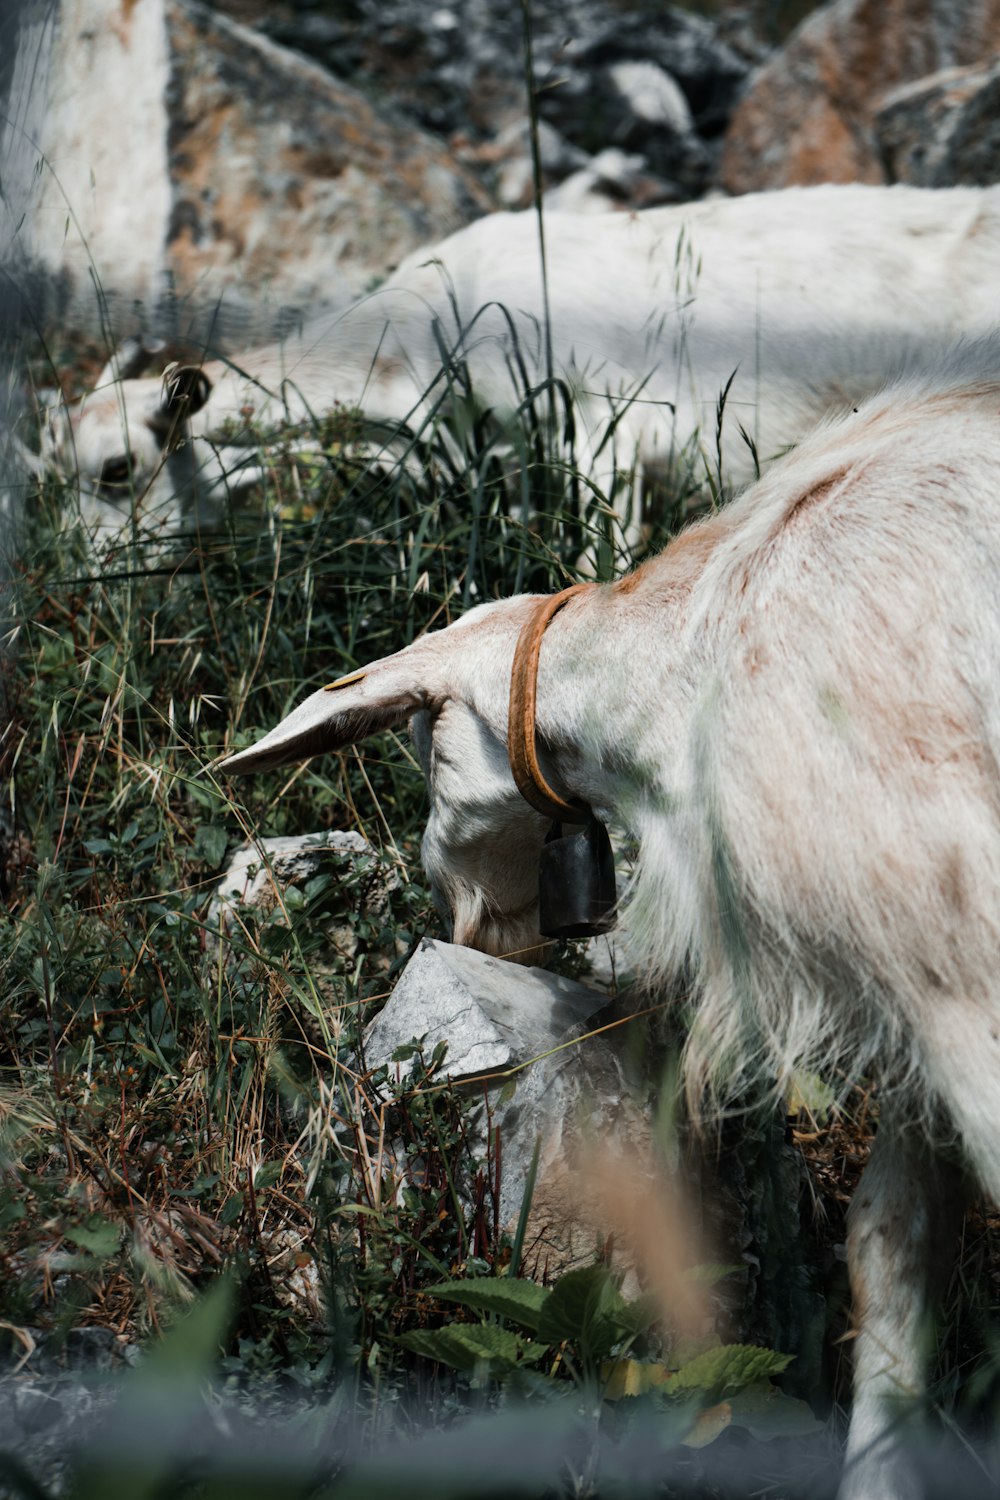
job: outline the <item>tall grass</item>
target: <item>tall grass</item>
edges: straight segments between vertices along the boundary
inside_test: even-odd
[[[362,762],[353,755],[273,781],[241,786],[238,801],[205,768],[222,749],[247,742],[312,685],[397,647],[470,603],[519,586],[545,589],[567,577],[580,544],[579,516],[559,509],[554,489],[566,476],[534,466],[532,432],[524,437],[529,473],[511,472],[482,447],[475,419],[465,438],[404,465],[370,469],[355,462],[344,430],[323,432],[324,450],[307,462],[277,459],[257,492],[229,505],[212,535],[182,534],[147,557],[140,535],[99,540],[95,553],[81,528],[65,528],[73,497],[51,483],[31,497],[17,576],[8,587],[5,667],[11,716],[2,747],[13,833],[5,852],[9,908],[2,934],[7,1007],[1,1021],[9,1130],[61,1147],[82,1175],[86,1214],[116,1182],[126,1213],[138,1188],[124,1168],[135,1144],[190,1108],[190,1138],[177,1148],[209,1198],[225,1199],[255,1152],[270,1160],[286,1128],[266,1100],[279,1044],[295,1077],[317,1081],[316,1046],[324,1069],[336,1070],[334,1032],[304,1046],[300,1011],[321,1010],[310,964],[333,899],[350,918],[351,891],[315,890],[291,929],[248,931],[233,965],[212,956],[204,925],[208,898],[227,850],[250,835],[356,828],[402,873],[394,935],[366,934],[352,969],[331,979],[337,1013],[354,1014],[372,989],[386,990],[381,957],[435,922],[420,887],[416,851],[423,810],[423,786],[406,743],[387,737]],[[250,1099],[256,1126],[234,1155],[225,1133]],[[84,1124],[102,1133],[99,1169],[72,1136]],[[549,511],[537,520],[523,510],[542,485]],[[156,1319],[159,1295],[150,1292],[144,1313]]]
[[[278,444],[263,484],[224,505],[218,528],[147,546],[130,524],[93,542],[72,520],[73,489],[49,480],[29,494],[16,570],[5,591],[4,671],[10,716],[1,744],[10,828],[3,849],[7,909],[0,931],[5,1006],[0,1021],[4,1239],[0,1317],[19,1320],[97,1319],[133,1335],[163,1326],[215,1268],[241,1256],[251,1270],[255,1309],[245,1325],[284,1358],[306,1326],[275,1283],[270,1245],[318,1263],[334,1242],[315,1225],[315,1194],[378,1201],[379,1186],[350,1133],[365,1134],[382,1105],[357,1069],[358,1030],[417,936],[439,925],[420,880],[417,847],[424,810],[423,785],[405,738],[386,736],[361,759],[354,754],[230,791],[207,768],[217,753],[249,741],[309,688],[447,621],[468,604],[517,589],[551,589],[569,579],[589,537],[560,434],[556,458],[537,399],[528,394],[518,422],[499,433],[466,391],[466,418],[448,436],[396,433],[381,463],[362,462],[355,420],[345,413],[316,425],[320,447],[301,458],[297,434]],[[332,829],[359,830],[400,877],[383,930],[357,918],[357,883],[321,877],[307,885],[290,926],[283,910],[247,916],[226,949],[206,927],[209,899],[228,851],[251,836]],[[468,1229],[459,1222],[430,1232],[424,1206],[414,1202],[405,1233],[440,1264],[468,1251]],[[357,1294],[358,1360],[370,1358],[372,1290]],[[357,928],[351,959],[331,957],[327,934],[335,921]],[[364,1276],[377,1276],[365,1254],[377,1236],[362,1224]],[[461,1109],[448,1124],[450,1142],[462,1138]]]

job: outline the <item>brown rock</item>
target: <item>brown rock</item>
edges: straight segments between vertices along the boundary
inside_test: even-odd
[[[29,8],[17,33],[7,125],[0,122],[5,191],[21,219],[14,249],[20,265],[41,270],[66,289],[70,320],[84,327],[104,327],[94,283],[100,286],[113,332],[132,332],[141,317],[152,318],[169,287],[184,300],[184,322],[225,295],[232,337],[243,338],[271,321],[269,309],[346,300],[422,244],[435,242],[493,206],[473,175],[440,143],[307,60],[190,0],[59,0],[57,5]],[[213,339],[227,329],[212,314]]]
[[[172,66],[169,114],[169,165],[173,202],[166,249],[179,288],[194,288],[207,276],[212,286],[276,287],[283,300],[306,304],[361,292],[376,273],[388,271],[412,249],[440,238],[492,207],[476,180],[427,134],[376,110],[364,96],[311,62],[188,0],[168,0],[167,17]]]
[[[895,91],[884,100],[875,117],[875,130],[888,180],[930,187],[957,185],[984,186],[1000,181],[1000,61],[989,67],[947,69]]]
[[[886,181],[874,123],[877,110],[886,93],[942,69],[981,63],[1000,50],[1000,0],[839,0],[804,20],[777,54],[756,74],[746,95],[734,112],[724,142],[718,177],[719,185],[734,193],[829,181]]]

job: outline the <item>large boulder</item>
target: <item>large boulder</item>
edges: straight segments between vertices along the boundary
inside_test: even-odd
[[[736,193],[829,181],[883,182],[887,179],[874,118],[886,93],[945,68],[983,63],[1000,50],[1000,0],[839,0],[805,19],[785,44],[756,74],[746,94],[731,116],[717,177],[724,190]]]
[[[875,132],[888,179],[928,187],[959,185],[982,186],[1000,182],[1000,61],[990,66],[947,69],[895,91],[883,101],[875,117]]]
[[[304,308],[357,295],[410,251],[445,236],[492,206],[474,177],[440,143],[316,65],[240,24],[189,0],[62,0],[46,16],[22,23],[11,94],[16,125],[35,143],[30,150],[5,138],[4,156],[16,155],[22,181],[40,164],[17,247],[22,256],[68,284],[80,322],[101,323],[94,281],[131,322],[134,302],[148,317],[168,292],[207,308],[222,295],[233,310],[232,335],[246,337],[263,318],[261,309]]]

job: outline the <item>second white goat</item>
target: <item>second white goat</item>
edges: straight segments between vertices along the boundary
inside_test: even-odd
[[[257,472],[252,459],[262,429],[323,414],[338,403],[374,420],[420,427],[450,391],[441,371],[446,358],[465,363],[477,401],[502,416],[547,377],[549,338],[552,372],[575,396],[577,417],[576,463],[607,489],[613,471],[682,469],[695,479],[738,485],[754,475],[753,444],[762,463],[801,439],[822,415],[871,394],[911,356],[924,360],[954,335],[983,335],[1000,320],[995,270],[1000,254],[1000,190],[827,185],[623,214],[545,216],[548,301],[543,288],[537,222],[533,213],[493,215],[408,258],[380,289],[342,312],[319,316],[285,341],[175,372],[171,381],[137,377],[141,358],[113,360],[89,396],[51,414],[47,456],[64,473],[78,473],[86,515],[107,528],[138,504],[140,515],[175,515],[177,496],[239,484]],[[731,379],[720,441],[716,405]],[[615,441],[604,441],[616,415]]]

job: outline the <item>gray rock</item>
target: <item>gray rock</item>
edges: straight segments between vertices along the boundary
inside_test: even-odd
[[[53,1426],[63,1418],[64,1412],[62,1402],[38,1386],[25,1384],[15,1388],[13,1395],[13,1404],[15,1416],[19,1425],[25,1432],[33,1433],[41,1432]]]
[[[630,154],[614,147],[608,147],[593,157],[589,163],[546,192],[543,200],[546,207],[554,210],[578,213],[606,212],[617,209],[638,208],[683,201],[687,195],[679,184],[651,174],[646,168],[646,157],[641,154]]]
[[[957,185],[984,186],[1000,181],[1000,61],[987,67],[947,68],[888,94],[874,115],[874,128],[888,179],[926,187],[941,187]]]
[[[680,135],[687,134],[693,127],[693,118],[685,97],[678,84],[663,68],[651,61],[623,61],[612,64],[608,71],[609,80],[617,91],[631,118],[637,125],[665,129]]]
[[[67,1330],[62,1352],[63,1363],[67,1369],[110,1371],[121,1362],[121,1346],[115,1334],[109,1329],[101,1327],[79,1327]]]
[[[672,76],[656,62],[626,57],[610,61],[607,66],[589,66],[570,71],[552,106],[541,101],[552,123],[570,140],[597,155],[609,146],[643,153],[649,168],[680,183],[688,197],[698,194],[707,182],[710,163],[709,151],[695,131],[691,109],[681,88]]]
[[[236,849],[230,858],[209,907],[206,924],[209,935],[233,931],[237,905],[249,906],[265,912],[272,910],[290,886],[300,887],[327,869],[335,875],[360,875],[352,900],[350,920],[331,924],[329,935],[331,947],[340,957],[353,957],[359,947],[355,927],[358,918],[380,924],[388,917],[390,893],[399,886],[399,877],[360,834],[352,831],[327,831],[311,835],[264,838]]]
[[[412,1063],[392,1061],[395,1051],[420,1037],[427,1057],[440,1040],[449,1043],[442,1072],[488,1097],[490,1121],[500,1132],[502,1169],[499,1212],[502,1224],[511,1228],[518,1218],[535,1143],[540,1143],[539,1171],[531,1207],[528,1242],[539,1265],[552,1273],[592,1258],[600,1212],[586,1192],[590,1152],[618,1138],[637,1150],[650,1139],[650,1126],[644,1109],[634,1098],[618,1055],[619,1030],[592,1035],[609,1018],[607,996],[576,982],[536,968],[523,967],[457,946],[425,939],[402,975],[386,1007],[371,1025],[365,1042],[365,1064],[371,1069],[389,1065],[404,1080]],[[485,1118],[480,1143],[485,1151]]]
[[[15,1456],[48,1496],[64,1495],[70,1491],[69,1469],[79,1444],[91,1437],[114,1402],[116,1386],[112,1376],[135,1346],[123,1346],[109,1330],[88,1327],[51,1333],[34,1327],[19,1329],[21,1335],[0,1358],[0,1451]],[[0,1492],[5,1498],[14,1491],[0,1483]]]
[[[421,1036],[428,1055],[440,1040],[449,1043],[444,1072],[456,1081],[521,1065],[583,1030],[594,1013],[607,1003],[606,996],[565,977],[498,959],[468,948],[425,938],[401,975],[389,1002],[372,1024],[366,1038],[366,1056],[370,1067],[389,1062],[395,1049]],[[400,1077],[408,1073],[411,1063],[399,1063]]]
[[[483,155],[482,160],[493,159],[497,166],[496,192],[502,207],[513,209],[529,207],[533,199],[534,169],[531,147],[529,122],[525,119],[515,122],[501,131],[489,152]],[[544,185],[560,182],[572,172],[584,166],[587,161],[586,154],[564,140],[556,129],[540,120],[538,130],[539,159]]]
[[[395,117],[383,98],[378,104],[324,70],[238,24],[188,0],[166,0],[173,65],[168,105],[172,215],[167,247],[170,268],[181,289],[207,284],[234,290],[242,284],[279,289],[282,300],[305,307],[358,294],[413,249],[436,241],[493,206],[489,198],[439,141]]]
[[[325,855],[332,853],[343,856],[376,853],[371,845],[358,832],[345,831],[264,838],[240,847],[230,857],[209,910],[214,913],[219,906],[230,906],[235,902],[257,905],[267,890],[273,892],[272,876],[283,884],[303,882],[316,874]]]
[[[656,7],[654,14],[644,10],[608,13],[591,7],[585,24],[578,26],[570,42],[561,48],[561,86],[548,97],[542,95],[541,106],[558,123],[557,117],[573,101],[585,101],[588,93],[592,99],[595,71],[613,68],[617,63],[638,61],[653,64],[676,80],[683,91],[699,133],[710,137],[722,129],[742,89],[752,64],[720,39],[715,23],[677,7]]]

